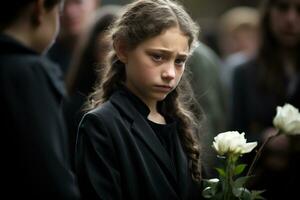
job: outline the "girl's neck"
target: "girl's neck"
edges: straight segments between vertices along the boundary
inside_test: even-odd
[[[149,108],[150,112],[147,118],[151,121],[152,121],[159,124],[166,124],[166,122],[164,116],[159,112],[158,111],[157,106],[157,102],[153,103],[149,104],[147,104],[148,108]]]
[[[151,121],[152,121],[159,124],[166,124],[166,121],[163,115],[162,115],[158,112],[151,112],[151,110],[147,118]]]

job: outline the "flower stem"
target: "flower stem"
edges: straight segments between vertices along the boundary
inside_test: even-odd
[[[250,176],[253,170],[254,166],[259,158],[265,145],[275,137],[279,135],[280,133],[280,131],[277,131],[277,133],[273,135],[272,135],[266,139],[260,147],[253,160],[247,173],[247,176]]]
[[[233,172],[235,164],[235,162],[233,156],[234,155],[229,155],[227,159],[226,176],[225,190],[225,194],[224,199],[227,200],[231,200],[232,198],[232,184]]]

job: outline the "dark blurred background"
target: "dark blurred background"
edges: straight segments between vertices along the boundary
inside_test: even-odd
[[[258,7],[260,0],[179,0],[185,7],[189,12],[193,19],[197,21],[201,28],[200,39],[206,43],[210,46],[218,53],[219,53],[217,48],[214,43],[214,35],[217,31],[218,20],[221,15],[228,10],[234,7],[239,6],[243,6]],[[127,3],[131,2],[131,0],[102,0],[102,5],[112,4],[116,4],[123,5]]]

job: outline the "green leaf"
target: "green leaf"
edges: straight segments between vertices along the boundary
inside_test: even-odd
[[[242,173],[247,165],[245,164],[241,164],[237,166],[236,166],[234,170],[234,175],[238,175]]]
[[[237,161],[240,156],[235,154],[231,156],[232,161],[235,163],[237,162]]]
[[[216,168],[217,172],[218,172],[219,176],[225,177],[225,170],[221,168]]]
[[[218,193],[211,198],[213,200],[224,200],[224,194],[220,192]]]
[[[242,189],[240,197],[242,200],[252,200],[251,192],[247,189],[245,188],[240,188]]]
[[[210,182],[208,180],[210,179],[203,179],[203,184],[204,188],[209,187],[210,187]]]
[[[241,187],[235,188],[236,187],[232,188],[232,193],[233,193],[235,197],[240,197],[245,188]]]
[[[251,200],[256,200],[257,199],[264,200],[265,198],[260,195],[264,192],[266,191],[264,190],[252,190],[251,193]]]
[[[244,177],[240,177],[235,180],[233,186],[235,188],[239,188],[244,186],[246,182],[251,176],[242,176]]]

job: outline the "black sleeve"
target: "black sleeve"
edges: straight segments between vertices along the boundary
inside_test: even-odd
[[[76,156],[76,171],[78,176],[79,186],[84,199],[102,199],[106,200],[115,199],[119,200],[122,199],[121,182],[120,171],[118,168],[117,162],[111,135],[112,133],[107,130],[106,125],[100,117],[92,114],[86,114],[83,118],[79,126],[79,129],[77,141]]]
[[[243,93],[247,92],[247,89],[244,82],[245,82],[244,72],[242,66],[240,67],[235,69],[233,73],[232,95],[231,100],[230,109],[231,117],[230,121],[231,123],[230,128],[233,130],[241,131],[245,131],[247,127],[246,126],[246,118],[245,113],[246,103],[245,94]]]

